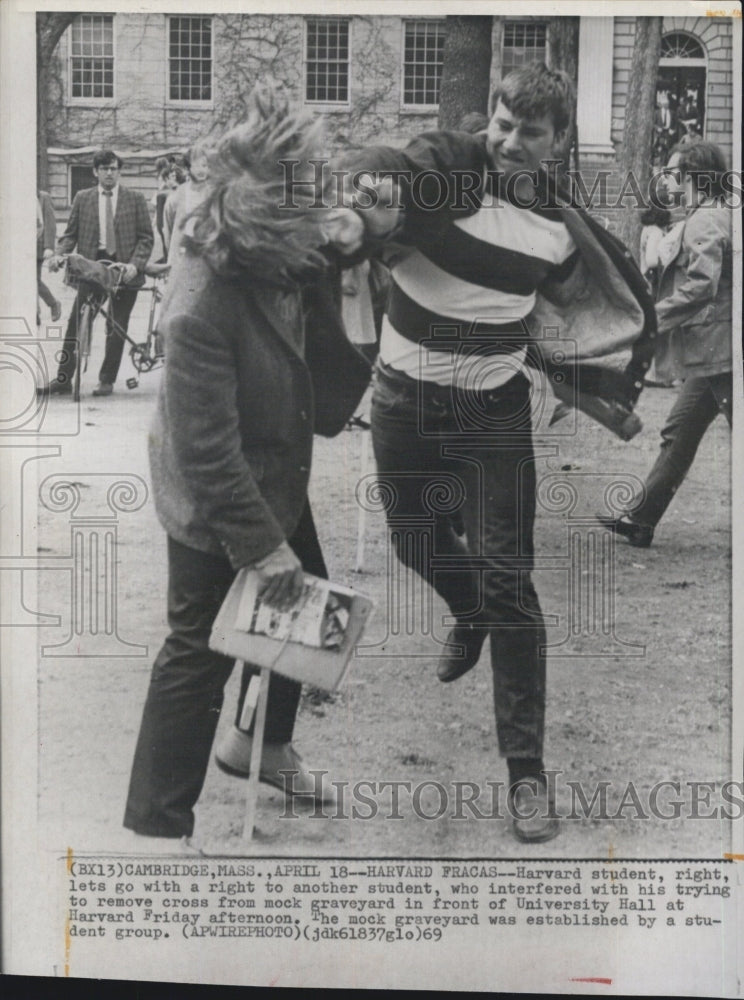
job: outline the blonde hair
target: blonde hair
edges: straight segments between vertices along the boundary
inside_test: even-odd
[[[321,124],[305,112],[290,109],[284,93],[272,82],[256,85],[250,96],[246,120],[225,134],[210,157],[210,188],[206,199],[194,212],[195,223],[192,237],[185,242],[189,250],[206,258],[214,270],[221,274],[235,274],[245,271],[266,280],[285,282],[324,265],[326,260],[317,247],[323,242],[320,228],[321,214],[311,207],[315,200],[313,160],[321,155]],[[288,187],[288,181],[293,179],[297,187]]]

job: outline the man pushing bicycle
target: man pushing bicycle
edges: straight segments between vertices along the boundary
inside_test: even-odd
[[[112,321],[126,334],[131,312],[144,279],[143,273],[151,254],[154,238],[147,204],[143,195],[125,188],[118,182],[123,161],[112,150],[101,150],[93,157],[93,171],[98,185],[79,192],[74,199],[67,228],[58,242],[57,254],[49,260],[50,270],[57,270],[62,262],[60,255],[71,253],[76,247],[79,254],[93,261],[102,260],[117,262],[122,265],[122,285],[112,296]],[[71,394],[73,378],[77,363],[77,343],[81,308],[92,288],[81,285],[70,314],[57,375],[49,384],[37,390],[40,395]],[[99,384],[93,391],[93,396],[107,396],[111,394],[119,371],[125,339],[110,322],[107,326],[106,350],[99,374]],[[106,295],[102,289],[98,295],[101,303]]]

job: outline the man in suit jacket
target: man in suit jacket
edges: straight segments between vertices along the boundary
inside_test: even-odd
[[[71,253],[76,247],[79,254],[91,260],[111,260],[124,264],[123,285],[113,298],[112,318],[125,333],[138,290],[144,282],[143,272],[151,253],[154,238],[148,208],[143,195],[123,187],[118,181],[123,161],[112,151],[103,149],[94,155],[93,171],[98,181],[97,186],[79,192],[75,197],[66,231],[58,242],[58,253]],[[69,394],[72,390],[72,380],[76,365],[76,346],[80,308],[88,288],[80,288],[69,318],[62,356],[56,379],[39,391],[44,394]],[[109,396],[113,390],[123,353],[124,339],[112,328],[107,330],[106,352],[99,374],[99,385],[92,393],[96,396]],[[54,270],[62,264],[58,256],[50,259],[50,268]]]
[[[49,193],[45,191],[38,191],[37,195],[39,208],[41,213],[41,227],[37,234],[37,277],[38,295],[51,311],[51,320],[56,323],[60,319],[61,313],[61,304],[43,281],[41,271],[44,261],[53,256],[56,239],[56,221],[53,204]],[[40,315],[37,308],[37,324],[40,324]]]

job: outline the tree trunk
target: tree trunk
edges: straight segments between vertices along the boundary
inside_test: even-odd
[[[47,150],[48,144],[48,111],[47,107],[49,76],[52,57],[62,35],[77,15],[76,13],[63,14],[37,13],[36,28],[37,55],[36,77],[37,91],[36,95],[37,113],[36,137],[37,141],[37,188],[43,190],[48,188],[49,179]]]
[[[439,106],[439,128],[456,128],[463,115],[469,112],[480,112],[487,115],[490,83],[492,16],[447,16]]]
[[[656,85],[661,46],[662,17],[638,17],[635,21],[635,36],[626,104],[623,142],[618,163],[621,173],[621,187],[626,186],[631,172],[641,192],[647,193],[652,169],[652,151]],[[638,260],[641,228],[640,208],[627,199],[625,211],[620,214],[618,222],[618,234]]]
[[[578,85],[578,63],[580,18],[575,16],[562,16],[549,19],[548,26],[549,62],[552,69],[560,69],[567,73],[576,89]],[[574,149],[574,169],[579,170],[578,151],[578,140],[575,113],[568,130],[565,144],[558,154],[563,161],[564,169],[568,169],[571,150]]]

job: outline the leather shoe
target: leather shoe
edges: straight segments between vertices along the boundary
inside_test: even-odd
[[[97,397],[108,396],[113,393],[113,385],[105,382],[100,382],[92,392],[92,395]]]
[[[477,628],[471,625],[460,625],[455,627],[448,634],[447,641],[448,651],[441,654],[437,667],[437,678],[444,683],[448,683],[458,679],[478,664],[487,632],[486,628]]]
[[[597,519],[602,526],[623,538],[631,545],[641,548],[651,547],[655,529],[651,526],[635,523],[627,514],[615,519],[606,515],[596,514]]]
[[[559,822],[550,802],[546,785],[541,780],[530,779],[520,781],[509,790],[509,810],[512,820],[512,831],[517,840],[527,843],[540,843],[548,841],[556,837],[560,829]]]
[[[325,771],[311,772],[304,764],[300,755],[290,743],[276,743],[266,742],[263,747],[259,780],[280,789],[289,798],[311,798],[318,804],[336,805],[336,790]],[[215,760],[220,769],[234,777],[249,778],[252,746],[252,735],[233,726],[221,742],[215,753]]]
[[[72,394],[72,386],[70,380],[62,380],[55,378],[50,381],[48,385],[37,388],[36,392],[37,396],[60,395]]]

